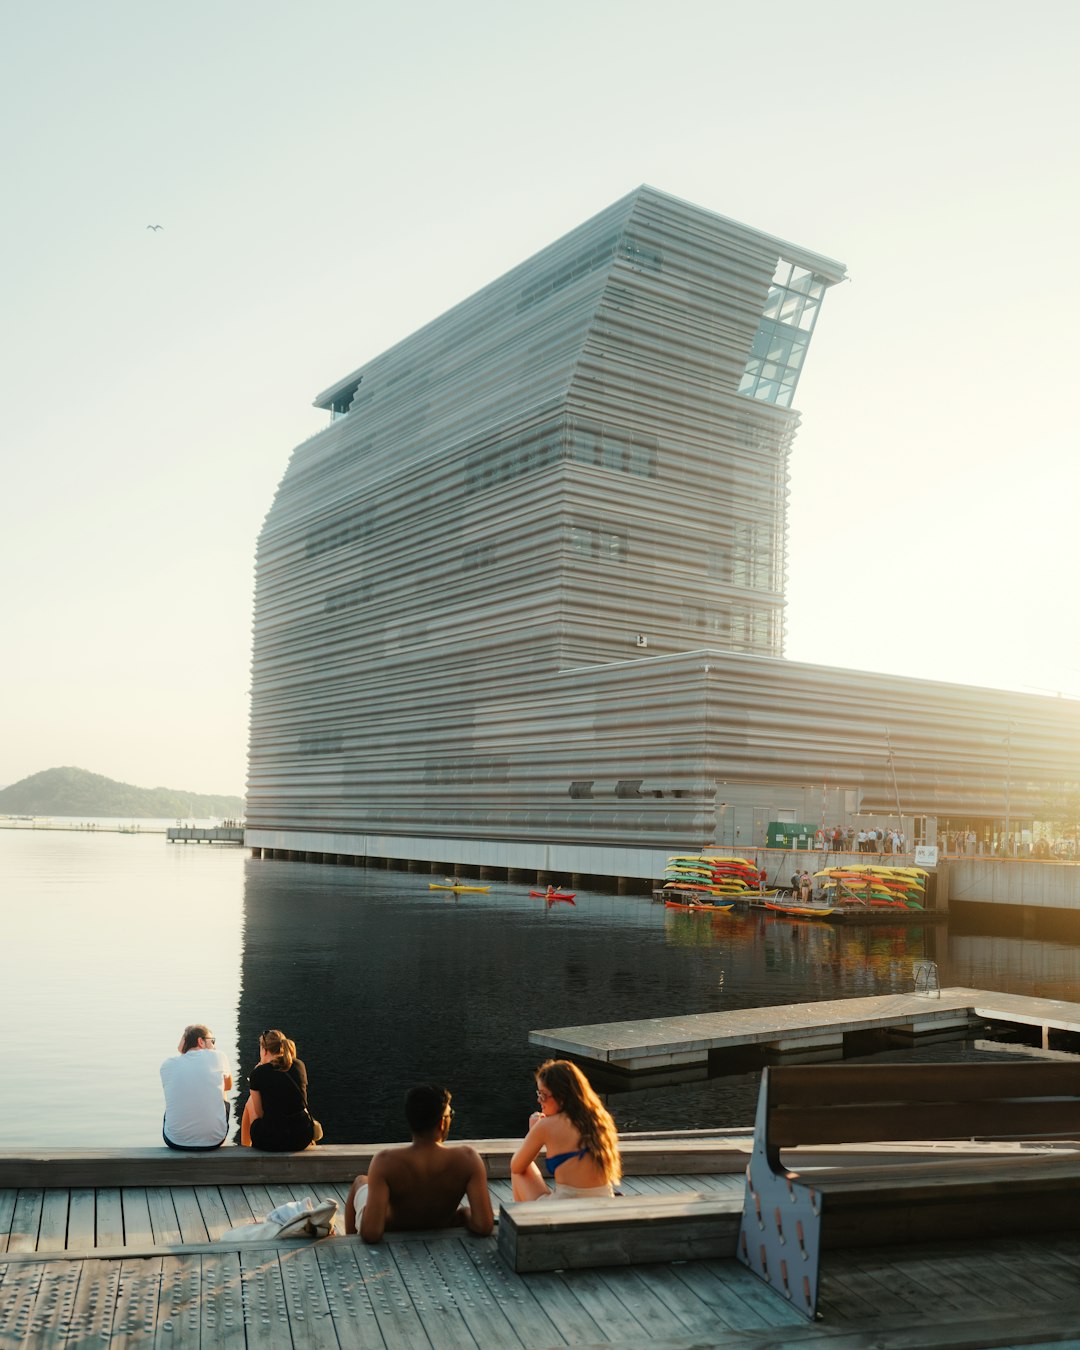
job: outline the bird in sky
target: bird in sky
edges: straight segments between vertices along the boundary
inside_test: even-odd
[[[157,231],[163,229],[163,226],[159,224],[152,224],[145,227],[150,230]]]

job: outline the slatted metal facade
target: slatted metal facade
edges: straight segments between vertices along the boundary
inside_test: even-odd
[[[291,847],[318,849],[318,835],[363,836],[674,846],[718,836],[718,804],[831,786],[854,808],[889,810],[899,788],[906,812],[1000,813],[1006,777],[1018,811],[1048,783],[1074,778],[1080,730],[1074,704],[791,663],[783,659],[788,457],[798,420],[791,403],[825,290],[845,275],[841,264],[643,187],[335,385],[315,400],[334,420],[293,453],[258,543],[247,825],[251,831],[288,832]]]

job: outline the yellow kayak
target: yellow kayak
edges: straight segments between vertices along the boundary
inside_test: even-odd
[[[810,905],[804,905],[793,903],[770,903],[766,900],[765,909],[795,917],[816,918],[827,918],[840,912],[840,907],[834,906]]]
[[[466,892],[470,892],[481,893],[489,891],[490,886],[486,885],[482,886],[476,886],[457,884],[447,884],[429,883],[429,889],[436,890],[450,891],[455,893]]]

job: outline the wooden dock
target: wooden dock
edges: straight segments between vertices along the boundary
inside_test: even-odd
[[[787,914],[780,910],[772,909],[754,891],[732,897],[702,895],[703,902],[734,900],[733,913],[772,915],[775,919],[797,922],[824,922],[834,926],[916,926],[928,924],[945,924],[949,918],[946,912],[933,907],[914,909],[896,906],[867,906],[852,904],[831,908],[829,912],[818,915]],[[653,890],[652,897],[655,902],[662,903],[678,902],[678,894],[661,888]],[[692,913],[694,906],[679,903],[677,912]],[[796,903],[788,895],[783,903]],[[705,909],[703,913],[716,912]]]
[[[987,1021],[1040,1028],[1043,1045],[1049,1047],[1051,1031],[1080,1033],[1080,1004],[963,988],[953,988],[927,993],[895,994],[530,1031],[529,1042],[548,1051],[630,1073],[707,1066],[710,1055],[748,1047],[779,1054],[842,1052],[844,1037],[858,1032],[888,1030],[914,1037],[955,1032]]]
[[[169,827],[166,831],[166,839],[168,843],[181,843],[212,844],[219,843],[243,845],[244,839],[244,830],[242,826],[220,826],[216,827]]]
[[[813,1326],[735,1260],[718,1258],[518,1276],[500,1260],[494,1238],[476,1239],[460,1232],[397,1234],[373,1248],[347,1237],[230,1245],[219,1240],[229,1226],[263,1216],[274,1204],[308,1195],[345,1199],[346,1183],[289,1184],[254,1180],[244,1185],[8,1188],[0,1191],[0,1348],[114,1346],[280,1350],[413,1347],[434,1350],[505,1350],[509,1347],[591,1346],[776,1350],[813,1341],[851,1350],[1075,1344],[1080,1321],[1080,1236],[939,1244],[833,1253],[822,1286],[822,1322]],[[623,1187],[629,1195],[659,1194],[692,1185],[722,1193],[742,1188],[742,1176],[708,1174],[629,1177]],[[509,1199],[509,1182],[495,1179],[491,1187],[496,1204]],[[253,1178],[262,1176],[258,1160],[246,1155]]]

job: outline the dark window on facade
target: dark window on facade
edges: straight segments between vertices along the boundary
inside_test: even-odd
[[[300,739],[298,743],[300,756],[340,753],[343,748],[343,739],[339,733],[314,733]]]
[[[486,490],[530,473],[547,469],[561,462],[565,455],[565,434],[563,424],[561,420],[533,427],[471,451],[465,461],[465,493]]]
[[[607,264],[614,255],[618,244],[618,235],[612,234],[593,247],[569,260],[559,268],[548,271],[522,291],[518,312],[540,302],[573,282]]]
[[[325,613],[334,613],[354,609],[366,603],[370,598],[371,587],[367,581],[337,589],[327,595],[324,607]]]
[[[499,548],[498,541],[491,539],[485,539],[466,546],[463,555],[463,571],[473,571],[483,569],[491,566],[498,560]]]
[[[312,558],[333,550],[354,544],[367,538],[373,527],[371,513],[361,515],[359,507],[351,507],[328,520],[321,522],[308,531],[305,540],[305,557]]]
[[[645,478],[657,478],[659,465],[659,443],[655,437],[617,427],[573,419],[570,426],[570,456],[574,462]]]

